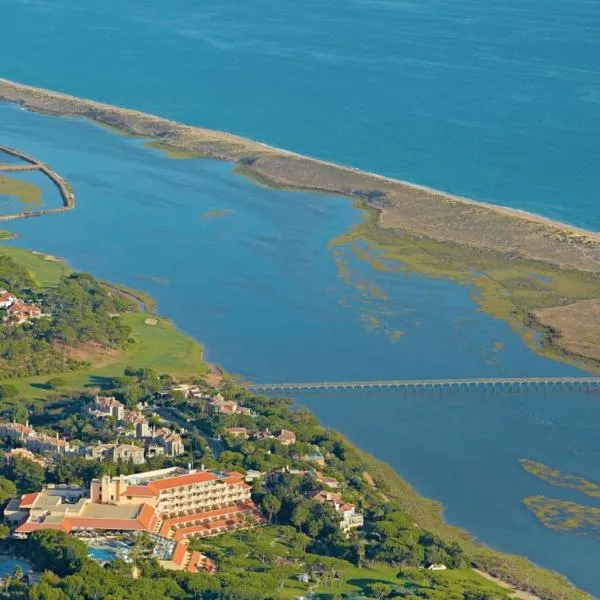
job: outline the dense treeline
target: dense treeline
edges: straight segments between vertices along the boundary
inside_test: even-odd
[[[35,283],[26,268],[15,261],[10,257],[6,255],[0,255],[0,289],[4,289],[18,295],[22,295],[26,293],[31,293],[35,287]]]
[[[0,286],[16,294],[26,302],[39,305],[43,312],[52,316],[33,320],[20,326],[10,326],[0,322],[0,378],[14,378],[75,369],[85,364],[71,357],[70,349],[90,345],[103,348],[117,349],[126,347],[130,342],[131,330],[117,315],[133,308],[133,304],[128,300],[112,293],[91,276],[86,274],[73,274],[63,278],[55,288],[38,289],[26,270],[9,257],[0,255]]]

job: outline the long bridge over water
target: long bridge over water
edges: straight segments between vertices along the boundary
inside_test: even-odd
[[[266,393],[318,392],[337,391],[376,391],[395,390],[408,392],[415,391],[433,391],[444,392],[477,390],[484,391],[509,392],[530,391],[600,391],[600,377],[522,377],[520,378],[492,378],[405,380],[341,381],[333,382],[328,381],[291,383],[287,382],[277,383],[253,383],[246,385],[250,391]]]

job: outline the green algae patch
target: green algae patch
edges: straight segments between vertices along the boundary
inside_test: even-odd
[[[532,496],[523,499],[523,503],[538,519],[544,526],[551,530],[561,532],[569,532],[579,535],[600,539],[600,508],[588,506],[569,501],[538,496]]]
[[[228,216],[235,212],[231,209],[217,209],[211,210],[205,212],[200,215],[200,220],[207,221]]]
[[[527,459],[520,459],[519,462],[524,470],[542,480],[556,487],[566,488],[575,490],[585,495],[596,498],[600,498],[600,484],[586,479],[578,475],[556,469],[539,462]]]
[[[451,280],[459,284],[471,286],[473,299],[482,311],[496,318],[506,321],[525,341],[532,350],[547,357],[600,371],[600,361],[567,352],[556,344],[551,329],[540,324],[534,316],[535,311],[600,297],[600,275],[590,272],[562,269],[551,264],[497,251],[435,240],[396,230],[382,228],[379,224],[379,211],[363,202],[357,204],[364,210],[364,220],[349,231],[331,240],[329,246],[337,265],[339,278],[354,285],[348,266],[340,258],[348,250],[360,261],[376,271],[410,272],[429,277]],[[600,323],[589,325],[598,329],[598,336],[600,340]],[[543,334],[540,343],[538,332]]]
[[[405,332],[402,330],[396,329],[398,330],[387,330],[386,329],[385,334],[388,338],[391,344],[392,343],[397,343],[404,336]]]
[[[32,183],[13,177],[5,175],[0,175],[0,197],[5,196],[11,198],[15,198],[24,204],[37,205],[41,205],[42,201],[43,191],[41,187]]]

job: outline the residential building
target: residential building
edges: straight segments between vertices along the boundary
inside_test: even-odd
[[[9,463],[16,458],[22,458],[38,464],[43,467],[47,467],[47,461],[43,458],[36,455],[32,452],[25,448],[14,448],[5,453],[5,461]]]
[[[27,422],[25,425],[15,422],[0,422],[0,437],[8,438],[12,440],[24,443],[30,435],[34,434],[34,430]]]
[[[339,527],[345,533],[349,533],[352,529],[364,526],[364,518],[362,514],[356,512],[356,508],[354,504],[346,502],[343,500],[340,494],[323,490],[321,490],[311,495],[311,500],[321,503],[326,503],[331,505],[340,518]]]
[[[4,319],[4,322],[9,323],[14,323],[18,325],[25,323],[32,319],[42,318],[43,314],[40,308],[35,305],[30,305],[20,300],[17,300],[6,309],[7,314]]]
[[[296,435],[291,431],[284,429],[280,429],[273,432],[274,438],[278,441],[283,445],[287,446],[295,444],[296,440]]]
[[[13,441],[24,445],[26,449],[34,453],[55,456],[74,451],[67,441],[58,437],[58,434],[51,436],[37,432],[27,423],[25,425],[18,423],[0,422],[0,437],[7,437]]]
[[[17,297],[13,294],[5,290],[0,290],[0,308],[8,308],[17,301]]]
[[[314,474],[317,481],[322,484],[332,489],[336,489],[340,487],[339,481],[334,478],[326,476],[319,471],[315,471]]]
[[[162,446],[164,449],[164,454],[171,457],[176,457],[184,454],[185,450],[182,439],[180,435],[166,428],[160,428],[152,433],[149,440],[149,444]]]
[[[251,469],[246,472],[245,477],[245,481],[249,483],[251,483],[263,477],[263,473],[260,471]]]
[[[226,429],[226,433],[232,437],[237,438],[248,439],[249,437],[247,428],[243,427],[230,427]]]
[[[251,435],[251,439],[256,440],[262,440],[273,439],[278,441],[283,445],[288,446],[294,444],[296,441],[296,437],[293,431],[284,429],[280,429],[271,431],[267,428],[266,430],[258,431]]]
[[[98,419],[102,419],[108,417],[113,417],[118,422],[123,421],[125,414],[125,408],[123,404],[111,396],[95,396],[92,406],[89,407],[88,411],[90,415]]]
[[[134,464],[143,464],[145,461],[145,455],[144,448],[129,444],[97,444],[92,446],[88,446],[83,449],[86,459],[91,460],[110,460],[114,462],[122,461],[125,462],[131,462]]]
[[[165,452],[164,447],[159,445],[153,444],[147,444],[145,450],[146,458],[151,458],[157,456],[164,456]]]
[[[209,412],[214,415],[219,414],[230,415],[239,413],[251,416],[255,415],[251,409],[242,406],[237,403],[238,402],[225,400],[221,394],[217,394],[214,398],[209,399],[206,405]]]
[[[88,413],[97,421],[110,417],[114,418],[119,426],[126,429],[133,427],[133,435],[139,439],[150,437],[152,433],[151,428],[147,419],[141,412],[126,409],[125,406],[114,397],[96,396],[92,404],[88,409]]]
[[[209,398],[209,396],[202,388],[197,385],[191,384],[178,384],[172,387],[166,393],[180,392],[187,398]]]
[[[74,451],[69,442],[60,438],[57,432],[54,437],[41,433],[33,433],[25,442],[26,448],[37,454],[46,455],[57,456]]]

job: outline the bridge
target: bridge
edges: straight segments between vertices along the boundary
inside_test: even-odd
[[[531,391],[563,391],[567,390],[578,391],[600,391],[600,377],[523,377],[519,378],[487,378],[455,379],[356,381],[332,382],[328,381],[296,383],[251,383],[246,386],[250,391],[264,393],[319,392],[336,391],[376,391],[395,390],[408,392],[421,391],[435,391],[442,392],[478,390],[483,391],[508,392]]]

